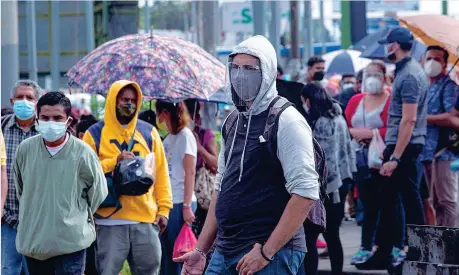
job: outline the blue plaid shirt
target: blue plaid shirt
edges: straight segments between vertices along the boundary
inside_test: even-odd
[[[8,186],[7,198],[5,203],[2,220],[15,229],[18,223],[19,207],[19,202],[17,197],[15,183],[14,181],[13,168],[15,157],[15,153],[18,146],[23,140],[38,134],[34,124],[27,133],[22,130],[17,123],[14,115],[9,115],[2,118],[2,128],[5,142],[7,157],[7,164]]]
[[[454,107],[459,93],[459,86],[447,76],[443,76],[442,78],[431,84],[427,92],[428,115],[435,115],[451,111]],[[432,161],[437,150],[439,135],[441,126],[427,124],[427,128],[426,141],[424,149],[420,157],[420,161]],[[438,156],[437,160],[453,160],[457,158],[456,155],[448,150],[446,150]],[[444,81],[448,81],[443,90],[443,107],[440,101],[440,94],[439,90]]]

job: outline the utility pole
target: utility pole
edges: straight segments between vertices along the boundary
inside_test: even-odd
[[[448,15],[448,0],[444,0],[440,1],[442,2],[442,14],[444,15]]]
[[[300,57],[299,44],[299,10],[298,1],[294,0],[292,0],[291,2],[290,0],[291,31],[291,58],[294,59],[299,59]]]
[[[266,34],[265,13],[266,15],[266,2],[264,1],[252,1],[253,20],[254,30],[254,35],[261,35],[265,36]]]
[[[197,3],[196,1],[192,1],[191,6],[191,17],[192,31],[193,29],[192,36],[192,42],[196,44],[200,44],[198,42],[198,24]]]
[[[277,55],[281,54],[280,53],[280,5],[279,1],[271,1],[270,3],[271,15],[270,26],[269,39],[275,50]]]
[[[26,8],[27,38],[28,50],[28,60],[29,74],[28,78],[37,82],[38,78],[37,73],[38,75],[37,66],[37,59],[36,36],[36,24],[35,1],[26,1]]]
[[[52,86],[52,90],[55,91],[59,90],[60,86],[60,27],[60,9],[59,5],[60,5],[59,1],[51,1],[51,23],[50,21],[51,27],[51,72]]]
[[[206,15],[203,12],[203,5],[204,1],[197,1],[197,44],[202,47],[203,45],[203,23],[203,19]]]
[[[86,47],[89,54],[95,48],[94,27],[94,2],[91,0],[85,2],[85,9],[86,17],[85,15],[86,21]]]
[[[148,0],[145,0],[144,11],[144,27],[145,33],[150,33],[150,9],[149,5]]]
[[[1,43],[1,86],[2,90],[1,95],[1,107],[7,107],[10,105],[9,101],[11,96],[10,92],[12,87],[19,77],[19,66],[18,19],[17,13],[18,15],[17,1],[1,1],[1,16],[2,20]]]
[[[289,62],[287,66],[286,72],[292,76],[292,79],[296,79],[301,68],[301,63],[299,47],[299,3],[295,0],[290,0],[290,17],[291,37],[290,58]]]
[[[202,20],[203,26],[206,26],[206,31],[203,31],[203,48],[213,56],[217,55],[216,54],[216,39],[215,35],[216,33],[215,28],[217,27],[215,23],[216,19],[215,12],[215,5],[219,5],[217,1],[211,0],[213,1],[202,1],[202,5],[203,7],[202,12],[203,18]]]
[[[354,44],[356,43],[366,36],[367,32],[366,8],[366,1],[352,1],[350,4],[350,9],[351,19],[350,24],[351,28],[351,43]]]
[[[313,48],[313,41],[312,20],[312,10],[311,1],[307,0],[305,1],[304,2],[304,28],[303,35],[304,33],[303,54],[303,64],[306,64],[308,59],[314,55]]]
[[[326,32],[324,16],[324,0],[319,0],[320,18],[320,19],[321,41],[322,48],[321,49],[322,54],[325,54],[326,52],[326,48],[325,44],[326,38]]]
[[[348,49],[351,45],[351,3],[352,2],[343,0],[341,3],[341,48],[344,49]]]
[[[202,47],[210,54],[216,57],[217,34],[217,16],[216,11],[218,11],[218,1],[213,0],[211,1],[202,1],[202,16],[203,14],[202,22],[203,26],[206,26],[206,31],[202,31],[203,39]],[[216,111],[216,105],[214,104],[205,103],[203,110],[203,118],[204,127],[211,129],[216,129],[216,121],[215,117]]]

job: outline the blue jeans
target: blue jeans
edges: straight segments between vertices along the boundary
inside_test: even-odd
[[[163,275],[180,275],[182,268],[182,264],[177,263],[173,262],[172,257],[175,242],[184,223],[183,214],[183,202],[178,204],[174,204],[172,209],[169,214],[169,218],[167,228],[160,237],[161,243],[162,252],[160,274]],[[193,212],[196,210],[197,206],[196,202],[192,202],[192,208]]]
[[[24,256],[18,253],[16,249],[16,237],[17,231],[4,222],[1,226],[1,261],[2,269],[0,273],[3,275],[11,275],[28,274],[26,262]]]
[[[28,267],[31,275],[57,274],[62,275],[80,275],[84,274],[85,267],[86,253],[86,249],[69,254],[62,255],[54,257],[48,259],[43,261],[27,257],[26,258]]]
[[[276,275],[280,274],[285,275],[293,275],[297,274],[305,256],[305,252],[298,251],[291,249],[283,248],[275,255],[273,261],[268,264],[268,265],[255,274],[262,275]],[[216,249],[214,252],[212,258],[205,274],[208,275],[236,275],[240,273],[235,269],[238,263],[246,254],[250,252],[252,248],[249,248],[240,253],[232,256],[225,256],[221,254]]]

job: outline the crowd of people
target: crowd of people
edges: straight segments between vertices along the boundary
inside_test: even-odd
[[[1,148],[2,210],[1,240],[2,274],[90,274],[117,275],[127,261],[132,274],[307,274],[317,274],[319,257],[317,249],[320,233],[325,240],[333,274],[341,274],[343,269],[343,249],[340,238],[340,227],[345,215],[345,201],[354,206],[362,232],[361,246],[352,259],[352,264],[386,268],[400,266],[406,256],[406,224],[456,226],[458,221],[458,176],[448,166],[458,157],[447,137],[459,128],[459,86],[448,77],[448,52],[440,46],[429,46],[420,64],[409,56],[414,37],[406,28],[396,28],[380,43],[385,45],[388,60],[396,65],[394,81],[388,81],[385,62],[374,61],[355,75],[343,75],[341,82],[342,91],[337,95],[332,94],[320,83],[326,75],[324,59],[317,57],[309,59],[300,98],[302,106],[295,106],[277,93],[275,80],[283,77],[273,46],[263,36],[255,36],[239,44],[230,55],[228,60],[229,90],[235,108],[223,123],[220,149],[214,132],[202,127],[199,101],[191,100],[175,103],[157,100],[153,110],[142,111],[142,88],[134,81],[120,80],[112,84],[107,94],[104,116],[100,121],[91,115],[74,118],[70,101],[62,92],[43,93],[34,81],[21,80],[12,88],[11,99],[13,114],[2,115]],[[173,258],[174,245],[183,226],[190,226],[198,239],[194,249],[179,257]],[[385,145],[372,160],[371,145],[379,137]],[[168,134],[161,138],[158,129],[165,129]]]

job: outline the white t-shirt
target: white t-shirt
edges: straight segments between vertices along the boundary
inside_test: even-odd
[[[185,171],[183,165],[183,160],[186,155],[190,155],[196,158],[197,156],[197,146],[195,137],[190,129],[185,127],[177,135],[170,134],[166,137],[163,143],[168,164],[172,193],[173,204],[184,203],[184,191]],[[196,199],[193,192],[193,201],[196,201]]]
[[[66,137],[63,143],[57,146],[53,147],[51,147],[46,145],[46,147],[51,156],[55,156],[57,153],[61,151],[68,141],[69,139],[69,135],[70,134],[66,133]]]

